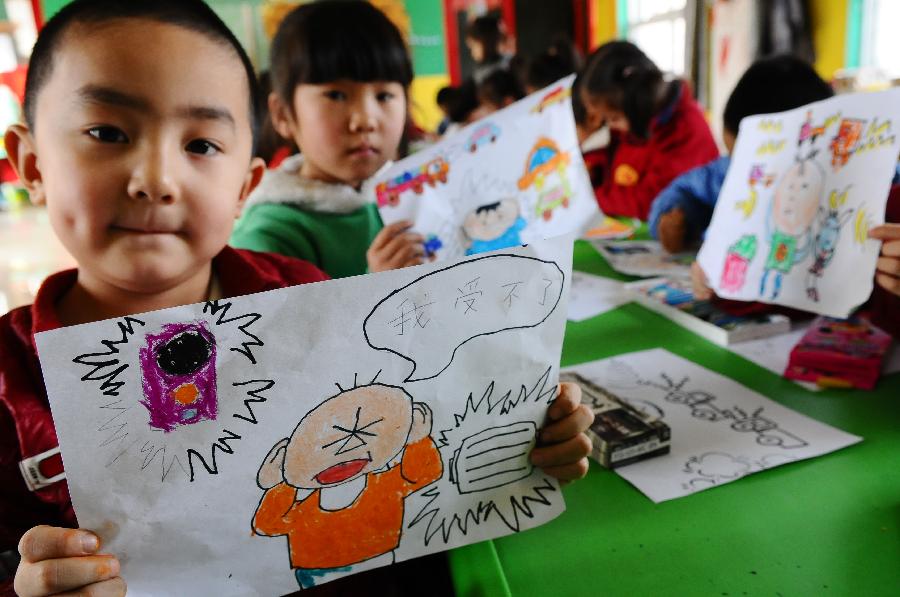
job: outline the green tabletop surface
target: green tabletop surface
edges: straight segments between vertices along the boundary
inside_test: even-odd
[[[726,376],[796,411],[864,438],[863,442],[830,454],[764,471],[690,496],[655,504],[623,479],[593,462],[586,478],[564,488],[567,511],[549,523],[529,531],[452,550],[449,555],[455,589],[460,597],[483,595],[617,595],[808,596],[813,595],[900,596],[900,374],[881,378],[876,391],[838,390],[810,392],[632,302],[584,322],[567,322],[561,365],[567,366],[620,354],[659,347]],[[591,246],[579,240],[575,247],[574,268],[619,279],[631,279],[613,272]]]

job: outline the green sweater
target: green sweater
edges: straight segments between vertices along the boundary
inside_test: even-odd
[[[251,196],[232,234],[230,243],[233,247],[276,253],[305,260],[316,265],[334,279],[367,273],[366,252],[382,226],[376,205],[371,201],[367,192],[360,192],[345,185],[328,184],[301,178],[298,173],[302,159],[296,156],[286,160],[278,170],[268,172],[259,187]]]

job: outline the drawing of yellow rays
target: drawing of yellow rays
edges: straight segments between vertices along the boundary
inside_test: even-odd
[[[830,194],[829,200],[829,204],[832,209],[836,209],[845,204],[846,202],[849,189],[845,189],[842,193],[838,193],[837,190],[832,190]]]
[[[854,228],[854,240],[857,244],[862,245],[866,242],[870,224],[865,208],[860,208],[856,214]]]
[[[765,132],[778,133],[782,131],[783,126],[781,121],[768,119],[764,119],[759,122],[758,126],[758,130]]]
[[[871,137],[875,136],[879,136],[889,131],[891,125],[891,121],[887,120],[879,125],[874,121],[870,124],[867,136]]]
[[[748,219],[755,209],[758,194],[755,189],[751,188],[750,191],[750,195],[747,199],[735,202],[735,208],[739,211],[743,213],[743,219]]]
[[[841,114],[840,112],[827,118],[823,126],[826,129],[840,120]]]
[[[759,146],[756,152],[757,156],[769,155],[778,153],[784,149],[785,145],[785,141],[783,140],[776,141],[770,140]]]

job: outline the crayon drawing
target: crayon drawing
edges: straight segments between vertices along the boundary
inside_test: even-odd
[[[867,299],[872,288],[879,243],[866,238],[869,228],[883,222],[884,207],[900,149],[894,128],[900,115],[900,91],[890,90],[884,92],[844,95],[778,114],[751,117],[742,122],[728,173],[698,260],[715,292],[724,298],[772,303],[842,318]]]

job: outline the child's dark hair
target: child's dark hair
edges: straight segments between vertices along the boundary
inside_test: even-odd
[[[496,15],[484,15],[473,20],[468,26],[466,33],[466,37],[474,40],[480,43],[483,49],[483,61],[487,63],[496,61],[500,56],[500,46],[503,41],[505,35],[500,17]]]
[[[479,101],[489,103],[495,106],[503,107],[508,99],[515,101],[521,99],[525,94],[521,84],[518,79],[510,70],[504,69],[496,69],[478,85],[477,94]]]
[[[452,88],[453,93],[449,96],[448,115],[451,121],[457,123],[464,123],[478,106],[478,98],[475,84],[471,78],[458,87]]]
[[[29,63],[24,100],[24,111],[27,124],[34,131],[36,124],[36,109],[37,97],[52,73],[54,58],[70,29],[75,25],[97,25],[120,19],[143,19],[160,23],[175,25],[198,33],[219,44],[232,48],[243,65],[248,85],[249,116],[255,145],[259,110],[256,78],[253,67],[246,53],[232,32],[206,3],[201,0],[75,0],[64,7],[45,24],[34,46]]]
[[[589,56],[581,77],[581,83],[588,96],[596,97],[604,101],[613,109],[622,111],[629,123],[631,133],[641,138],[648,138],[649,126],[658,108],[657,102],[661,86],[665,84],[662,71],[635,45],[626,41],[613,41],[602,45]]]
[[[526,86],[536,89],[541,89],[574,72],[580,68],[581,57],[571,41],[561,37],[553,43],[549,48],[529,61],[524,76]]]
[[[292,110],[294,91],[299,84],[319,84],[345,79],[361,82],[387,81],[400,83],[407,89],[413,78],[412,63],[400,30],[379,10],[364,0],[326,1],[321,0],[300,6],[286,16],[274,38],[271,50],[271,72],[273,89]]]
[[[755,61],[743,74],[728,99],[723,114],[723,124],[725,129],[734,134],[738,133],[740,121],[745,117],[754,115],[779,112],[796,108],[812,102],[830,98],[835,94],[830,85],[821,78],[810,64],[799,58],[789,55],[777,55]]]

